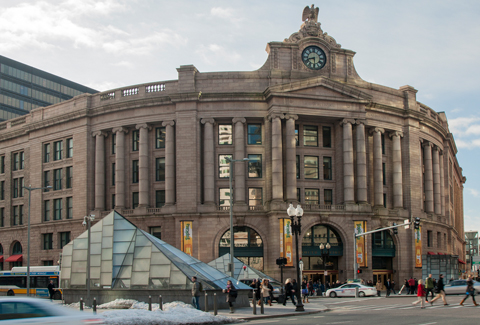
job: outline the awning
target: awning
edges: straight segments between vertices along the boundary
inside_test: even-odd
[[[0,262],[3,262],[3,255],[1,255],[0,258]]]
[[[426,255],[436,255],[436,253],[430,251],[426,253],[428,254]]]
[[[466,262],[460,259],[458,259],[458,262],[461,264],[466,264]]]
[[[445,255],[443,253],[439,252],[436,254],[441,255]]]
[[[22,256],[24,255],[20,254],[17,254],[19,255],[12,255],[5,260],[5,262],[17,262],[22,261]]]

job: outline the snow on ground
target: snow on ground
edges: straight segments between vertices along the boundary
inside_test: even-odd
[[[135,325],[139,324],[154,325],[160,324],[165,325],[209,324],[225,324],[238,322],[238,320],[230,317],[215,315],[195,309],[192,305],[177,301],[163,304],[163,311],[159,309],[159,304],[152,304],[152,311],[148,311],[148,304],[129,299],[117,299],[114,301],[97,306],[98,309],[110,309],[98,315],[103,317],[106,324],[123,325]],[[68,307],[79,308],[79,303],[69,305]]]

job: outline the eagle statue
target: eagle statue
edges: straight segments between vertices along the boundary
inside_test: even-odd
[[[313,3],[311,7],[306,6],[303,11],[302,17],[302,21],[308,21],[315,22],[315,24],[318,20],[319,7],[315,8]]]

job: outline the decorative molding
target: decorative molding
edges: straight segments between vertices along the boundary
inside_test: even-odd
[[[285,114],[283,113],[273,113],[269,115],[268,114],[267,118],[269,121],[277,118],[281,119],[285,119]]]
[[[403,137],[403,135],[404,137],[403,132],[399,131],[393,131],[389,133],[389,137],[392,138],[396,136]]]
[[[162,126],[173,126],[175,125],[175,121],[173,120],[169,121],[166,121],[162,122]]]
[[[292,114],[285,114],[285,117],[283,117],[287,120],[290,119],[294,120],[298,120],[298,115]]]
[[[343,119],[340,123],[339,122],[340,126],[342,126],[346,124],[350,124],[353,125],[355,124],[355,120],[353,119]]]
[[[151,126],[150,126],[146,123],[140,123],[142,124],[137,124],[136,127],[136,129],[139,129],[144,128],[148,130],[151,130]]]
[[[433,143],[428,141],[429,140],[424,140],[422,144],[422,147],[434,147],[434,144]]]
[[[341,48],[341,45],[336,42],[336,40],[321,29],[321,23],[313,21],[306,20],[301,26],[299,31],[292,34],[288,39],[284,39],[284,43],[299,43],[303,39],[309,37],[316,37],[323,41],[333,48]]]
[[[367,120],[363,119],[356,119],[355,122],[357,125],[364,124],[362,125],[367,125]]]
[[[112,129],[112,133],[115,134],[121,132],[128,133],[129,130],[125,127],[117,127]]]
[[[331,61],[330,59],[331,69],[332,73],[336,73],[336,55],[335,53],[331,53]]]
[[[201,123],[204,124],[208,123],[213,125],[215,122],[216,121],[212,118],[203,118],[202,120],[201,118]]]
[[[370,128],[369,133],[373,135],[373,134],[378,132],[382,134],[386,133],[385,132],[385,130],[383,128],[375,127],[371,129]]]
[[[236,117],[232,119],[232,123],[234,124],[239,123],[245,124],[246,123],[246,119],[242,117]]]
[[[104,131],[96,131],[92,132],[92,137],[100,136],[104,136],[105,138],[108,137],[108,133],[107,133]]]

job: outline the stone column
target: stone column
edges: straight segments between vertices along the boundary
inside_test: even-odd
[[[433,178],[434,200],[434,213],[437,215],[441,215],[442,208],[441,201],[441,184],[440,173],[439,150],[440,150],[436,145],[433,149]]]
[[[423,146],[424,156],[424,177],[425,185],[424,183],[425,199],[426,202],[425,207],[425,211],[429,213],[433,213],[434,211],[433,174],[432,157],[432,144],[428,142],[424,142],[422,146]]]
[[[246,205],[245,196],[245,183],[246,185],[245,172],[246,168],[245,164],[248,164],[248,162],[233,162],[234,174],[234,204]],[[242,160],[245,156],[245,138],[244,125],[246,122],[246,118],[233,118],[232,122],[234,126],[234,160]]]
[[[374,176],[374,206],[384,206],[383,195],[383,184],[382,149],[381,136],[384,132],[384,129],[380,128],[376,128],[372,130],[373,136],[373,154]]]
[[[105,209],[105,139],[107,135],[106,133],[101,131],[97,131],[92,134],[95,138],[96,142],[95,153],[95,210],[104,211]]]
[[[139,130],[139,187],[139,208],[149,206],[149,174],[148,143],[148,134],[149,126],[145,123],[139,124],[135,127]]]
[[[123,127],[118,127],[120,128],[115,128],[111,131],[116,134],[116,144],[115,167],[115,208],[122,209],[125,207],[125,135],[129,131]]]
[[[356,125],[357,161],[357,199],[359,203],[367,203],[367,166],[366,153],[365,130],[365,120],[356,120],[357,127]]]
[[[344,119],[340,124],[343,128],[343,160],[344,182],[344,200],[345,204],[350,203],[355,203],[354,188],[354,162],[353,149],[352,128],[352,124],[355,124],[355,121],[350,119]]]
[[[175,159],[174,136],[174,121],[163,121],[162,126],[166,127],[165,152],[165,204],[166,206],[175,204]]]
[[[401,137],[403,137],[403,132],[396,131],[389,134],[392,139],[393,143],[393,188],[394,208],[403,208],[403,190],[402,167],[401,142]]]
[[[275,114],[270,117],[272,124],[272,201],[283,201],[283,173],[282,150],[282,130],[281,120],[285,116],[282,114]]]
[[[297,189],[296,166],[296,152],[295,129],[295,122],[299,117],[296,115],[285,115],[286,121],[286,198],[288,202],[297,202]]]
[[[445,178],[444,171],[445,173],[444,166],[444,157],[443,151],[440,151],[440,160],[439,158],[440,164],[440,184],[441,204],[441,215],[443,216],[447,215],[444,213],[446,212],[445,209]]]
[[[204,204],[214,204],[215,200],[215,170],[214,135],[214,119],[202,119],[201,122],[204,126]]]

